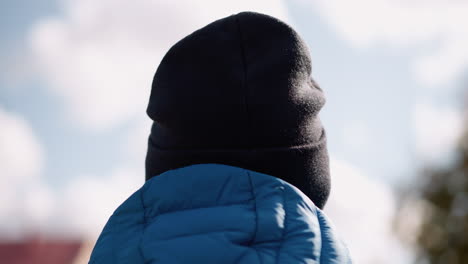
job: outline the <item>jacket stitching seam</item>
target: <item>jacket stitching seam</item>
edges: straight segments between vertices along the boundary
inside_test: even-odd
[[[320,248],[320,253],[319,264],[322,263],[323,258],[324,256],[323,252],[324,248],[324,235],[322,231],[322,227],[323,225],[321,215],[320,217],[318,210],[317,212],[317,208],[315,212],[318,222],[319,226],[320,238],[320,243],[321,241]]]
[[[142,247],[143,243],[143,239],[144,235],[147,225],[147,220],[146,215],[147,209],[145,206],[143,197],[144,195],[144,191],[142,190],[140,190],[140,199],[141,205],[143,209],[143,226],[141,231],[141,235],[139,243],[138,250],[142,258],[145,263],[148,263],[148,261],[145,261],[145,257],[144,256]]]
[[[255,249],[252,245],[256,242],[256,240],[259,224],[258,225],[259,219],[259,217],[257,207],[257,200],[256,196],[252,179],[249,171],[247,170],[245,170],[245,171],[247,175],[250,186],[253,199],[254,210],[255,216],[255,225],[253,238],[251,239],[250,243],[249,243],[254,250],[258,258],[260,264],[261,263],[262,263],[259,253],[256,248]]]
[[[284,226],[282,232],[280,243],[277,250],[276,258],[275,263],[278,264],[280,259],[280,255],[282,251],[283,243],[284,245],[285,235],[287,231],[287,219],[288,215],[287,211],[287,205],[285,197],[285,187],[283,183],[282,185],[282,193],[284,216]]]
[[[152,224],[150,223],[154,222],[155,218],[159,217],[163,215],[168,215],[181,212],[196,210],[202,209],[206,209],[224,207],[228,207],[240,205],[245,205],[247,201],[248,203],[250,200],[251,199],[248,200],[239,202],[228,204],[220,205],[216,205],[200,207],[189,208],[171,211],[163,212],[156,212],[154,216],[149,217],[149,216],[146,217],[146,221],[145,221],[147,225]]]
[[[239,231],[237,230],[222,229],[222,230],[211,231],[194,233],[184,234],[182,234],[170,237],[162,238],[157,238],[153,237],[152,239],[154,239],[151,241],[168,241],[177,239],[190,237],[195,236],[202,236],[216,234],[221,234],[225,235],[225,233],[234,232],[234,233]]]

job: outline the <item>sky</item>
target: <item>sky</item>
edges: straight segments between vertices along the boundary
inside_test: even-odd
[[[464,119],[462,110],[468,65],[468,31],[467,4],[462,1],[334,0],[249,1],[245,0],[225,2],[211,0],[197,1],[50,0],[34,1],[17,0],[0,2],[0,193],[0,238],[17,239],[35,232],[58,236],[80,236],[94,239],[114,209],[144,183],[144,157],[150,122],[145,113],[153,75],[163,55],[179,39],[214,20],[245,10],[257,11],[275,16],[292,25],[302,36],[309,46],[313,65],[312,74],[325,92],[327,102],[320,115],[326,129],[331,160],[332,192],[326,211],[347,243],[357,263],[407,263],[412,253],[394,237],[391,226],[397,205],[397,187],[415,181],[415,171],[425,164],[437,164],[446,162],[460,135]],[[389,250],[395,258],[388,260]]]

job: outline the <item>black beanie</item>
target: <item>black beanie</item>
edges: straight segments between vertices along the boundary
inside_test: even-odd
[[[291,27],[273,17],[253,12],[243,12],[216,21],[192,33],[175,44],[165,55],[156,72],[153,82],[147,113],[153,121],[146,160],[146,180],[169,170],[195,164],[216,163],[235,166],[271,175],[282,179],[294,185],[310,198],[318,207],[323,208],[330,192],[329,164],[324,130],[317,115],[325,101],[323,93],[311,77],[311,60],[306,44]]]

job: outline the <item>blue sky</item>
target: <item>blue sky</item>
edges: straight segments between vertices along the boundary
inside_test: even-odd
[[[353,229],[366,228],[366,223],[342,223],[350,210],[366,210],[342,201],[366,202],[366,195],[350,198],[354,193],[342,185],[349,180],[357,192],[374,196],[370,205],[384,207],[378,212],[362,211],[372,223],[378,222],[375,232],[387,232],[394,210],[394,187],[415,179],[413,173],[426,163],[434,164],[446,160],[461,130],[462,83],[468,59],[464,46],[468,41],[467,30],[453,24],[466,21],[462,11],[468,9],[468,5],[461,3],[444,4],[436,1],[399,3],[386,0],[373,1],[359,0],[351,6],[340,0],[323,2],[306,0],[221,3],[214,1],[197,2],[183,1],[171,4],[161,1],[127,3],[123,1],[21,1],[0,2],[0,55],[3,59],[0,63],[0,126],[7,128],[1,132],[0,169],[7,172],[0,190],[7,188],[14,190],[8,194],[3,194],[6,201],[20,201],[26,205],[22,210],[0,204],[1,232],[14,236],[34,228],[48,232],[95,235],[117,204],[142,184],[145,145],[149,122],[144,112],[152,76],[164,52],[181,37],[215,19],[244,10],[256,10],[276,16],[293,25],[308,43],[312,56],[314,77],[327,94],[327,104],[320,115],[327,130],[329,148],[332,158],[332,176],[338,192],[332,193],[329,212],[348,237],[352,237]],[[370,237],[368,242],[353,242],[351,248],[367,247],[373,243]],[[77,222],[76,214],[96,215]],[[25,142],[33,142],[35,151],[29,151]],[[358,259],[364,262],[372,256],[359,255]],[[28,170],[22,169],[28,164],[38,164]],[[403,251],[396,242],[392,242],[398,252]],[[19,217],[21,225],[13,224]],[[24,198],[20,193],[32,193]],[[51,223],[62,222],[52,228]],[[27,148],[18,150],[15,145]],[[11,181],[16,183],[5,187]]]

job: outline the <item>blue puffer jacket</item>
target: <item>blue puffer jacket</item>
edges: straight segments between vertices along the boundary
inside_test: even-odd
[[[326,216],[303,194],[295,187],[286,182],[274,177],[236,167],[216,164],[200,164],[169,171],[147,181],[144,186],[127,199],[112,215],[101,234],[91,255],[90,264],[148,263],[175,264],[197,263],[208,264],[235,264],[239,263],[252,264],[297,264],[301,263],[316,264],[351,264],[346,247],[337,239]]]

